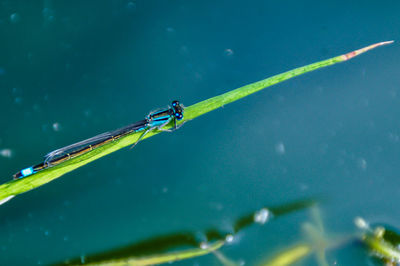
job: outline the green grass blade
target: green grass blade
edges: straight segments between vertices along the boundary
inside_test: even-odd
[[[137,265],[135,266],[144,265],[154,265],[173,262],[192,258],[200,256],[203,256],[220,248],[224,245],[224,241],[218,241],[205,248],[195,248],[187,250],[181,251],[170,252],[170,253],[154,255],[146,257],[136,257],[126,258],[119,260],[115,260],[98,262],[91,264],[84,264],[87,265]]]
[[[299,261],[310,254],[313,250],[312,246],[306,243],[300,243],[280,251],[273,257],[268,259],[268,261],[262,263],[259,265],[268,266],[288,266],[293,264]]]
[[[74,260],[70,262],[58,263],[53,265],[114,265],[133,265],[137,266],[152,265],[156,265],[166,263],[170,263],[175,261],[179,261],[197,257],[206,255],[222,247],[226,243],[223,241],[217,241],[203,248],[200,247],[188,249],[180,251],[176,251],[165,253],[156,254],[145,256],[130,256],[120,258],[112,259],[108,259],[100,260],[92,262],[88,262],[84,259]]]
[[[110,250],[69,259],[53,264],[54,266],[59,265],[151,265],[176,261],[184,260],[200,256],[206,255],[213,251],[216,256],[219,260],[228,265],[233,265],[237,263],[226,257],[221,253],[215,253],[219,249],[225,245],[231,243],[239,231],[242,232],[247,226],[264,225],[272,219],[266,219],[263,223],[254,218],[261,211],[252,211],[250,215],[246,214],[238,218],[233,224],[233,232],[222,231],[218,227],[208,228],[202,232],[198,231],[192,232],[184,231],[162,235],[158,235],[130,244]],[[308,208],[315,204],[317,200],[307,199],[302,199],[277,206],[265,207],[261,210],[273,210],[280,215],[287,215],[293,212]],[[246,225],[238,229],[236,225],[241,223],[240,221],[246,220],[250,216],[252,221],[246,222]],[[274,216],[273,219],[278,218]]]
[[[251,84],[239,88],[203,101],[185,108],[185,118],[180,123],[191,120],[197,117],[247,96],[261,90],[278,83],[309,72],[341,62],[348,60],[358,55],[367,51],[386,44],[394,42],[392,40],[387,42],[380,42],[352,52],[325,60],[291,70]],[[122,148],[129,146],[137,141],[142,133],[135,133],[122,138],[91,151],[83,155],[64,162],[53,167],[48,168],[37,173],[22,179],[14,181],[14,180],[8,182],[0,185],[0,205],[14,196],[28,191],[35,188],[43,185],[73,170]],[[143,138],[145,139],[159,133],[159,131],[152,131]],[[172,127],[172,122],[168,127]]]

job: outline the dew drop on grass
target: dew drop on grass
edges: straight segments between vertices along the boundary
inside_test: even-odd
[[[209,246],[207,242],[203,242],[200,244],[200,248],[203,249],[207,249]]]
[[[271,216],[271,214],[269,210],[265,208],[263,208],[254,214],[254,222],[260,224],[264,224],[268,221]]]
[[[232,243],[234,239],[234,236],[230,234],[229,234],[225,237],[225,241],[228,243]]]

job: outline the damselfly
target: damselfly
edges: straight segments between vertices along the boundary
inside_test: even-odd
[[[108,143],[119,139],[127,135],[143,131],[143,132],[133,146],[134,146],[148,133],[153,130],[170,131],[177,130],[180,126],[176,126],[178,121],[183,119],[184,106],[178,101],[173,101],[171,107],[164,109],[152,112],[142,120],[135,123],[119,129],[103,133],[88,139],[75,143],[53,151],[49,153],[45,156],[45,160],[41,163],[21,170],[14,175],[14,179],[19,179],[33,174],[45,169],[59,164],[65,161],[82,155],[92,150],[100,147]],[[165,129],[163,128],[173,120],[175,126],[171,129]]]

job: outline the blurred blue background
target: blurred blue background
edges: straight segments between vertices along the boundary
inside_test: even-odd
[[[176,132],[162,134],[142,142],[133,149],[124,149],[87,165],[29,193],[22,194],[0,208],[0,265],[28,265],[45,264],[118,247],[157,235],[184,230],[200,232],[210,226],[226,231],[237,217],[259,208],[317,195],[327,199],[321,206],[326,230],[334,235],[355,232],[354,217],[361,216],[371,222],[382,222],[400,228],[400,185],[399,181],[400,163],[400,50],[398,42],[367,53],[350,61],[308,74],[272,87],[189,122]],[[187,106],[246,84],[310,63],[349,52],[379,41],[400,40],[400,3],[396,1],[158,1],[154,0],[118,1],[2,1],[0,5],[0,114],[0,182],[8,182],[16,171],[39,162],[47,152],[106,131],[140,120],[151,110],[166,106],[175,98]],[[310,219],[307,211],[291,214],[261,227],[255,226],[240,233],[235,243],[221,250],[227,257],[253,265],[282,247],[290,245],[302,239],[301,223]],[[356,247],[349,245],[328,252],[328,262],[343,265],[365,265],[370,259]],[[211,255],[177,263],[181,265],[218,265],[217,259]],[[304,264],[316,265],[311,256]]]

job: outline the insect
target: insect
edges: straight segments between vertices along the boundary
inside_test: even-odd
[[[82,141],[60,148],[49,153],[45,156],[45,160],[41,163],[21,170],[13,175],[14,179],[18,179],[26,177],[36,173],[42,170],[59,164],[67,160],[77,157],[97,148],[128,135],[139,132],[143,132],[132,147],[142,140],[144,136],[153,130],[158,130],[172,132],[184,124],[177,125],[177,121],[183,120],[184,107],[180,102],[175,100],[172,103],[170,107],[149,113],[144,119],[119,129],[103,133]],[[163,128],[173,120],[175,126],[171,129],[165,129]]]

